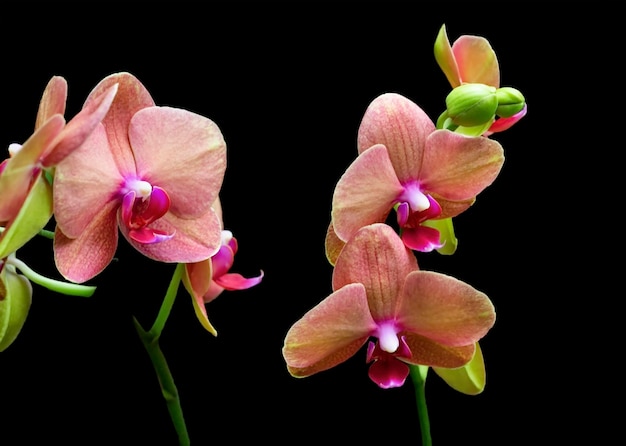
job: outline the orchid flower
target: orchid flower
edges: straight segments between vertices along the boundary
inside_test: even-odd
[[[445,23],[440,29],[434,45],[434,54],[436,60],[454,90],[465,84],[481,84],[498,89],[500,85],[500,70],[497,57],[488,40],[481,36],[467,35],[462,35],[451,45],[446,32]],[[462,128],[458,129],[468,134],[488,136],[496,132],[501,132],[509,128],[527,114],[527,107],[525,103],[520,104],[521,109],[504,117],[496,117],[497,113],[484,123],[473,128]]]
[[[260,283],[264,275],[262,270],[258,276],[247,278],[237,273],[231,273],[230,270],[234,262],[235,255],[238,250],[238,244],[231,231],[222,229],[221,245],[217,253],[209,259],[199,262],[186,264],[185,273],[183,277],[183,284],[191,296],[196,315],[205,329],[215,336],[217,332],[209,320],[205,305],[217,298],[225,289],[230,291],[248,289]],[[220,220],[220,227],[224,228],[221,202],[218,197],[213,207]]]
[[[19,334],[22,329],[30,309],[32,301],[32,286],[29,280],[24,276],[18,273],[12,265],[7,263],[8,257],[4,260],[0,261],[0,353],[12,344]]]
[[[334,243],[347,242],[361,227],[386,220],[391,210],[395,208],[403,242],[410,249],[425,252],[441,247],[439,230],[423,223],[455,216],[471,207],[478,194],[493,182],[499,173],[504,161],[503,149],[499,143],[491,139],[471,137],[445,130],[438,130],[422,109],[404,96],[393,93],[386,93],[374,99],[367,109],[358,131],[358,156],[346,170],[336,185],[332,200],[331,221]],[[326,251],[337,254],[340,250],[328,246],[331,241],[328,237]]]
[[[14,251],[39,232],[47,223],[52,215],[52,189],[44,174],[53,172],[54,167],[79,147],[84,142],[106,114],[117,91],[117,85],[112,85],[103,91],[87,106],[67,123],[64,117],[67,94],[67,82],[61,76],[53,76],[47,85],[41,99],[36,119],[34,134],[23,144],[11,144],[9,148],[10,156],[0,164],[0,219],[5,229],[9,228],[27,201],[37,202],[35,213],[31,213],[18,231],[19,235],[5,231],[0,236],[0,244],[6,244],[2,239],[12,235],[11,248],[7,248],[8,252]]]
[[[101,272],[112,260],[118,244],[118,229],[132,246],[144,255],[156,261],[176,263],[190,263],[203,261],[215,254],[220,248],[221,232],[219,218],[211,207],[221,187],[226,167],[226,146],[218,125],[207,118],[183,109],[156,105],[143,84],[133,74],[122,72],[105,77],[89,95],[83,107],[90,108],[94,100],[114,85],[119,87],[109,112],[84,144],[57,166],[53,185],[54,211],[57,224],[55,232],[54,251],[57,268],[65,278],[77,282],[89,280]]]
[[[382,388],[398,387],[404,383],[409,371],[407,363],[446,368],[462,367],[474,357],[476,342],[486,334],[496,321],[494,307],[486,295],[463,282],[445,274],[420,270],[415,257],[391,227],[383,223],[376,223],[359,229],[343,248],[337,259],[332,278],[332,293],[309,311],[289,329],[284,341],[283,353],[290,374],[296,377],[305,377],[334,367],[350,358],[368,342],[367,361],[372,363],[369,369],[369,378]]]

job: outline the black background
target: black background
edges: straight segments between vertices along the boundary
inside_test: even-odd
[[[426,384],[434,445],[447,445],[465,441],[483,444],[623,444],[620,376],[623,338],[619,328],[622,295],[614,271],[620,265],[618,207],[623,192],[610,184],[609,168],[618,165],[621,147],[606,142],[620,135],[620,115],[611,115],[600,102],[618,91],[620,80],[611,11],[600,3],[511,4],[480,2],[482,6],[380,2],[319,2],[59,3],[54,6],[3,3],[0,9],[2,106],[1,145],[24,141],[32,132],[39,99],[51,75],[63,75],[70,85],[66,117],[76,115],[89,92],[104,76],[119,71],[132,71],[144,84],[158,104],[183,108],[205,115],[219,124],[228,145],[228,166],[221,194],[226,226],[240,241],[234,270],[250,277],[263,268],[266,278],[254,289],[225,293],[207,307],[219,335],[215,338],[203,330],[193,313],[190,297],[181,289],[160,342],[178,386],[192,444],[340,442],[421,442],[411,383],[399,389],[382,390],[368,380],[364,350],[337,368],[301,380],[288,375],[280,350],[286,332],[295,321],[330,292],[331,269],[323,255],[333,187],[356,153],[356,131],[369,101],[384,92],[400,92],[421,106],[434,120],[442,110],[449,85],[433,58],[433,44],[440,26],[445,23],[451,42],[463,34],[483,35],[490,41],[500,61],[502,86],[515,86],[527,96],[529,114],[508,132],[494,136],[505,148],[506,161],[500,176],[455,223],[460,245],[455,256],[417,255],[421,268],[448,273],[486,292],[495,304],[499,320],[481,343],[488,371],[485,393],[472,397],[455,392],[432,373]],[[63,444],[129,443],[175,445],[176,438],[151,365],[131,323],[133,314],[147,327],[153,322],[174,266],[153,263],[129,248],[121,237],[117,259],[91,283],[99,287],[91,299],[59,295],[35,285],[31,312],[17,341],[0,355],[0,445],[41,444],[40,438]],[[55,276],[51,241],[37,237],[17,254],[34,269]]]

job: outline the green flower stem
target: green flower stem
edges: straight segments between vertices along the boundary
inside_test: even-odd
[[[141,326],[137,319],[133,317],[135,327],[144,346],[150,358],[158,378],[162,393],[179,439],[180,446],[188,446],[190,442],[177,388],[165,357],[159,345],[159,339],[175,300],[184,269],[185,264],[178,264],[175,270],[158,314],[152,327],[149,331],[145,331]]]
[[[42,229],[39,231],[39,235],[43,236],[49,239],[54,239],[54,233],[55,232],[43,229]]]
[[[430,424],[426,402],[425,389],[426,378],[429,367],[420,365],[410,365],[410,374],[415,390],[416,400],[422,440],[422,446],[432,446],[432,442],[430,430]]]
[[[84,297],[88,297],[92,296],[96,288],[95,286],[89,286],[52,279],[41,275],[37,273],[20,260],[11,255],[8,263],[15,267],[25,276],[31,281],[37,284],[56,292],[68,295]]]

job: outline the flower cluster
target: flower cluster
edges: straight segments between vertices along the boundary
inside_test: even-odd
[[[332,267],[332,292],[290,327],[284,340],[283,354],[289,373],[295,377],[307,377],[343,363],[367,345],[364,357],[369,366],[369,378],[381,388],[402,387],[410,373],[423,373],[431,368],[453,388],[465,394],[475,395],[483,391],[485,384],[485,368],[479,342],[494,325],[496,316],[494,305],[486,294],[449,275],[420,269],[417,254],[435,251],[450,256],[458,247],[451,220],[473,206],[481,192],[491,185],[500,173],[504,162],[504,148],[491,136],[511,127],[527,113],[525,99],[517,89],[500,87],[498,60],[489,42],[481,36],[463,35],[451,45],[443,25],[436,39],[433,53],[452,88],[446,99],[446,109],[434,123],[415,102],[398,93],[384,93],[374,99],[365,110],[357,135],[357,155],[338,181],[333,194],[330,221],[325,241],[326,255]]]
[[[131,73],[119,72],[102,79],[89,94],[80,112],[68,121],[65,116],[68,85],[62,76],[54,76],[45,88],[36,118],[34,133],[22,144],[14,143],[9,146],[9,156],[0,166],[0,352],[10,346],[24,325],[32,300],[32,281],[58,292],[88,296],[93,294],[95,287],[82,285],[102,272],[114,258],[121,234],[128,243],[148,258],[160,262],[185,265],[185,274],[180,277],[192,299],[199,321],[211,333],[218,334],[207,318],[205,305],[224,291],[250,288],[262,281],[263,273],[250,279],[230,272],[238,246],[236,238],[224,226],[219,195],[226,168],[226,144],[219,127],[210,119],[180,108],[157,106],[144,85]],[[17,258],[16,252],[37,234],[52,237],[55,267],[67,282],[42,277]],[[53,216],[55,225],[53,232],[45,229]]]

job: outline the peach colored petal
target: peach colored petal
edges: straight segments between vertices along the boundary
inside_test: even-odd
[[[103,271],[109,264],[113,258],[118,244],[118,232],[116,218],[112,218],[118,203],[110,202],[103,205],[93,217],[89,224],[77,238],[69,238],[62,233],[59,226],[56,227],[53,247],[56,267],[64,278],[73,282],[81,283],[91,279]]]
[[[422,172],[420,177],[424,191],[435,194],[451,201],[461,201],[470,200],[492,183],[500,172],[504,162],[504,152],[502,147],[497,141],[480,137],[471,137],[444,130],[438,130],[431,134],[427,141],[422,166]]]
[[[451,47],[459,70],[461,81],[464,83],[480,83],[498,88],[500,85],[500,71],[498,61],[496,55],[487,39],[479,36],[467,35],[463,35],[456,40]]]
[[[205,214],[195,219],[182,219],[169,212],[151,224],[151,228],[163,231],[168,234],[175,233],[171,239],[157,243],[147,244],[138,243],[129,237],[127,228],[120,219],[118,214],[119,227],[126,240],[144,255],[154,260],[171,263],[193,263],[206,260],[217,252],[221,245],[221,231],[219,218],[211,207]]]
[[[150,107],[137,112],[130,122],[129,135],[139,177],[166,190],[171,200],[170,211],[180,217],[194,218],[206,213],[217,198],[221,187],[226,167],[226,146],[222,135],[216,124],[207,118],[182,109],[167,107]]]
[[[53,76],[49,81],[44,91],[40,102],[35,124],[35,129],[39,129],[50,117],[56,114],[65,115],[67,95],[68,88],[66,80],[60,76]]]
[[[54,139],[62,130],[65,123],[63,116],[56,114],[51,117],[24,143],[19,151],[9,159],[4,169],[0,175],[0,195],[2,199],[0,203],[0,222],[8,221],[15,217],[27,195],[34,175],[37,174],[36,169],[41,168],[39,164],[41,156]]]
[[[87,142],[81,146],[56,167],[53,188],[55,215],[56,220],[59,227],[66,237],[77,238],[101,211],[103,207],[108,207],[110,203],[114,203],[116,208],[119,204],[119,188],[125,179],[119,173],[115,159],[108,142],[104,127],[100,123],[90,136]],[[109,218],[115,221],[115,210]]]
[[[375,321],[393,318],[396,314],[398,299],[407,274],[418,269],[417,261],[414,254],[408,250],[394,229],[383,223],[377,223],[365,227],[358,231],[346,244],[338,257],[333,273],[332,284],[334,291],[350,283],[361,283],[365,287],[371,313]]]
[[[357,141],[359,154],[376,144],[384,144],[387,148],[390,159],[398,179],[402,183],[419,177],[422,157],[426,139],[435,129],[434,123],[419,106],[404,96],[394,93],[386,93],[374,99],[368,107],[365,113],[359,128]]]
[[[475,344],[460,346],[448,346],[438,343],[427,337],[421,336],[417,334],[408,332],[403,332],[399,335],[405,335],[405,340],[411,351],[412,356],[405,361],[415,364],[437,367],[445,367],[452,368],[461,367],[468,363],[473,357],[475,349]]]
[[[398,196],[402,193],[403,189],[396,176],[385,146],[378,144],[360,154],[347,169],[337,183],[333,196],[331,216],[336,234],[341,240],[346,241],[359,229],[366,225],[384,221],[391,210]]]
[[[339,254],[345,245],[345,242],[338,238],[335,233],[332,222],[331,222],[328,227],[325,240],[325,251],[327,259],[331,265],[335,265],[336,260]]]
[[[485,335],[494,324],[495,320],[495,309],[488,297],[468,284],[448,275],[424,270],[410,273],[406,278],[402,295],[400,300],[397,321],[409,331],[429,338],[436,342],[449,346],[463,346],[469,344],[473,344]]]
[[[118,84],[118,90],[107,114],[102,121],[119,171],[124,175],[135,172],[135,163],[129,141],[128,130],[131,119],[135,113],[144,108],[151,107],[155,104],[150,94],[140,81],[133,75],[127,72],[120,72],[108,76],[101,80],[89,95],[84,105],[86,108],[92,101],[96,101],[113,85]]]
[[[304,377],[333,367],[345,361],[356,353],[365,343],[372,332],[377,328],[370,314],[364,287],[357,283],[348,285],[335,291],[308,312],[290,328],[285,338],[282,351],[289,371],[293,376]]]
[[[89,102],[77,115],[68,122],[63,130],[57,137],[55,141],[45,153],[42,163],[45,167],[50,167],[55,166],[86,141],[89,136],[104,117],[108,111],[117,91],[117,83],[107,89],[102,95]]]

